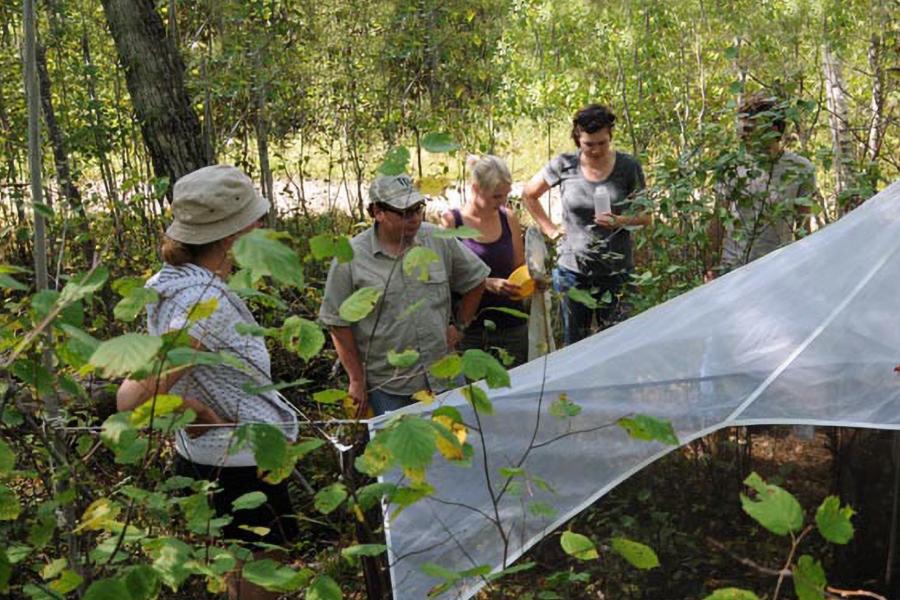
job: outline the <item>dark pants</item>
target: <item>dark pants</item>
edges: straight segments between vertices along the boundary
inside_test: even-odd
[[[368,402],[376,416],[384,414],[387,412],[393,411],[415,403],[410,394],[397,394],[384,391],[384,390],[377,389],[368,392]]]
[[[509,367],[511,368],[525,363],[528,359],[528,324],[526,320],[519,320],[514,324],[505,323],[496,326],[494,330],[488,331],[484,326],[483,322],[475,322],[467,329],[461,344],[461,350],[478,349],[490,352],[490,348],[501,348],[512,356],[513,362]]]
[[[562,295],[561,307],[562,311],[564,345],[568,346],[592,334],[592,322],[596,316],[597,331],[605,329],[626,318],[626,311],[620,300],[624,280],[628,275],[599,277],[591,277],[557,266],[553,272],[553,288]],[[597,302],[597,308],[591,308],[580,302],[570,299],[566,293],[571,287],[589,292],[591,297]]]

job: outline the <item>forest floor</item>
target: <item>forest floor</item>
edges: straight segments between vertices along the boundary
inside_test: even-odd
[[[778,578],[762,569],[780,570],[791,548],[790,539],[777,536],[761,528],[741,509],[740,494],[748,491],[742,482],[751,471],[794,494],[805,509],[805,524],[814,523],[815,511],[824,498],[836,491],[832,429],[817,428],[811,440],[800,436],[789,426],[754,427],[748,436],[746,428],[732,428],[697,441],[657,461],[623,483],[571,521],[565,528],[591,537],[601,554],[598,560],[579,562],[561,551],[558,531],[545,538],[517,562],[535,561],[536,567],[506,579],[498,586],[477,596],[482,600],[518,599],[531,600],[578,599],[611,600],[701,600],[718,588],[735,587],[753,590],[761,598],[771,598]],[[618,535],[649,545],[657,552],[661,566],[644,572],[627,564],[609,549],[609,539]],[[827,574],[837,560],[835,549],[816,534],[808,535],[796,555],[809,554],[822,561]],[[789,579],[782,587],[781,600],[795,598]]]

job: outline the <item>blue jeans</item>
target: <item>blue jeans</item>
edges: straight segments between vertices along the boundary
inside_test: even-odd
[[[621,309],[620,296],[624,276],[591,277],[557,266],[553,271],[553,289],[562,295],[561,308],[562,312],[564,345],[568,346],[592,334],[592,322],[596,316],[598,330],[604,330],[627,317]],[[597,308],[591,308],[579,302],[571,300],[566,292],[573,287],[590,293],[590,296],[599,303]],[[609,292],[608,298],[604,299],[605,292]]]
[[[391,393],[380,389],[376,389],[368,392],[368,402],[376,416],[408,406],[415,402],[410,395],[398,394]]]

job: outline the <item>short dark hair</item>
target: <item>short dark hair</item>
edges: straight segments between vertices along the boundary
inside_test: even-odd
[[[578,147],[579,143],[579,137],[582,132],[591,134],[606,128],[612,133],[616,118],[609,108],[600,104],[589,104],[578,111],[573,118],[573,125],[571,135],[574,142]]]
[[[784,134],[786,127],[786,121],[783,109],[783,105],[774,97],[768,97],[761,93],[757,93],[748,97],[741,102],[739,109],[740,116],[752,118],[762,113],[772,113],[770,122],[772,127],[776,129],[779,133]]]
[[[167,236],[163,236],[160,252],[164,262],[172,266],[180,266],[190,263],[195,264],[200,257],[212,247],[216,245],[218,241],[202,244],[189,244],[177,241]]]

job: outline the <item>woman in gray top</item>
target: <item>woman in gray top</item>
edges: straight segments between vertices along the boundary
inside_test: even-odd
[[[643,171],[633,156],[612,149],[612,140],[615,116],[606,106],[591,104],[578,111],[573,119],[572,138],[577,148],[576,152],[557,155],[527,183],[523,191],[523,200],[527,209],[545,234],[552,239],[561,238],[558,250],[558,263],[554,271],[554,288],[563,295],[564,344],[568,345],[588,336],[595,316],[599,330],[611,325],[619,311],[619,293],[633,266],[630,227],[648,225],[652,216],[638,207],[632,207],[635,194],[645,186]],[[551,221],[540,202],[540,197],[556,185],[560,188],[563,224],[557,225]],[[596,309],[572,300],[566,293],[571,287],[589,292],[597,303]]]

